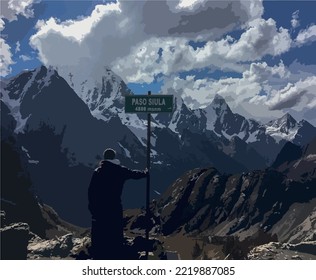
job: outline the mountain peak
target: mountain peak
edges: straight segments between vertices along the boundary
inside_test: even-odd
[[[41,78],[48,77],[45,79],[49,79],[54,76],[59,76],[59,75],[54,67],[50,66],[47,67],[43,65],[40,66],[34,70],[34,78],[38,80]]]
[[[215,110],[217,115],[220,115],[222,111],[223,112],[229,112],[231,111],[228,105],[225,100],[221,95],[217,94],[215,95],[210,107],[211,107]]]
[[[214,98],[211,104],[217,106],[215,107],[222,106],[226,106],[224,105],[228,106],[225,100],[221,95],[217,94],[214,97]]]
[[[80,73],[69,73],[64,69],[63,75],[77,94],[88,106],[92,115],[99,119],[102,119],[106,121],[113,116],[117,116],[119,114],[123,114],[124,108],[124,96],[133,94],[131,90],[127,86],[121,77],[120,77],[107,66],[104,66],[100,72],[94,74],[88,79]]]
[[[226,103],[225,99],[220,95],[219,94],[215,94],[213,101],[214,102],[225,102]]]
[[[291,114],[287,113],[281,117],[281,120],[288,121],[292,123],[296,123],[296,121],[292,116]]]
[[[267,125],[276,128],[281,128],[287,130],[293,128],[297,125],[297,121],[288,113],[287,113],[281,117],[275,120],[270,121]]]

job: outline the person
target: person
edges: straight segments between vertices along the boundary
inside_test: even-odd
[[[123,234],[123,211],[121,198],[124,182],[129,179],[140,179],[146,177],[148,172],[147,170],[142,171],[136,170],[132,170],[120,165],[119,161],[115,159],[116,153],[113,149],[106,149],[103,154],[104,158],[100,163],[99,167],[96,168],[92,176],[88,191],[89,210],[92,216],[91,239],[91,253],[93,259],[125,259],[122,255],[124,239]]]

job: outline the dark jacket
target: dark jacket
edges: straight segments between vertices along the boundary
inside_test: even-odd
[[[116,164],[111,161],[105,160],[106,161],[101,161],[100,166],[94,171],[89,187],[88,191],[89,209],[94,219],[102,218],[108,215],[121,216],[122,214],[122,209],[121,198],[124,182],[129,179],[138,179],[146,177],[147,173],[143,171],[133,170],[127,168],[118,164]]]

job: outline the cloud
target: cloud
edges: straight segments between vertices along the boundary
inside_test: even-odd
[[[5,28],[5,23],[3,19],[8,19],[6,20],[12,21],[17,20],[17,16],[20,15],[29,18],[34,16],[34,13],[32,7],[34,3],[38,3],[40,0],[11,0],[7,1],[0,1],[0,31],[2,32]],[[11,65],[15,63],[12,58],[11,48],[6,42],[4,38],[0,38],[0,46],[1,50],[0,59],[0,76],[5,76],[11,73]],[[16,43],[15,54],[20,50],[20,44],[19,42]]]
[[[185,38],[153,38],[141,43],[135,47],[131,49],[130,55],[120,58],[113,62],[113,70],[124,77],[128,82],[145,82],[149,83],[153,81],[154,77],[160,74],[167,75],[171,75],[178,72],[204,68],[207,67],[214,69],[229,70],[240,72],[244,71],[244,66],[236,64],[234,60],[225,59],[225,49],[229,49],[229,37],[216,42],[210,41],[202,48],[195,50]]]
[[[21,46],[19,41],[17,41],[16,44],[15,53],[17,53],[21,51],[21,47],[20,49]]]
[[[299,10],[296,10],[296,11],[292,13],[291,25],[294,29],[300,26],[299,15]]]
[[[260,19],[255,20],[251,22],[249,28],[243,33],[238,41],[235,41],[227,55],[229,58],[242,61],[252,61],[260,59],[264,56],[268,54],[274,56],[276,56],[286,52],[290,49],[292,40],[289,33],[287,29],[281,27],[279,28],[276,27],[276,23],[273,19],[269,18],[268,20]]]
[[[5,25],[4,21],[0,18],[0,32],[4,30],[5,26]]]
[[[189,107],[194,109],[208,106],[212,101],[216,93],[223,96],[233,111],[241,114],[249,118],[255,118],[264,122],[273,118],[280,117],[286,112],[291,111],[298,119],[303,117],[305,113],[316,106],[316,87],[315,89],[316,78],[313,74],[315,70],[296,62],[288,68],[280,61],[279,65],[269,66],[264,62],[251,63],[248,69],[244,71],[241,78],[223,78],[216,80],[209,78],[199,79],[192,75],[184,78],[177,76],[172,76],[166,80],[162,90],[164,94],[173,94],[177,96],[181,96]],[[309,115],[305,119],[312,120]],[[298,72],[291,72],[298,70]],[[308,72],[309,70],[313,73]]]
[[[302,46],[302,45],[316,41],[316,25],[311,25],[311,26],[304,30],[300,31],[295,40],[296,45],[298,46]]]
[[[38,50],[40,59],[44,64],[56,66],[67,78],[67,70],[75,74],[80,64],[80,73],[76,73],[82,76],[98,78],[104,66],[109,66],[125,79],[131,82],[150,82],[158,72],[153,66],[160,68],[162,73],[171,73],[182,68],[189,68],[181,60],[186,55],[195,55],[194,51],[188,44],[189,40],[208,41],[217,40],[234,29],[247,28],[249,22],[261,16],[263,12],[261,1],[218,1],[165,1],[141,1],[136,4],[132,1],[121,1],[105,5],[97,5],[91,15],[82,19],[62,22],[53,18],[46,21],[40,21],[37,25],[38,31],[30,40],[32,47]],[[164,48],[161,65],[156,65],[157,53],[160,48]],[[201,59],[195,63],[204,67],[205,63]],[[169,58],[173,65],[163,63]],[[194,64],[194,56],[190,65]],[[171,46],[170,51],[165,46]],[[230,62],[226,63],[231,66]]]
[[[11,0],[7,1],[1,1],[1,15],[0,13],[1,18],[4,18],[10,21],[17,20],[17,16],[20,15],[25,16],[23,17],[29,18],[34,16],[34,12],[32,8],[33,4],[37,3],[40,1],[38,0]]]
[[[266,62],[251,63],[248,71],[247,69],[243,74],[243,78],[246,79],[251,82],[256,82],[261,84],[270,83],[273,81],[271,80],[276,80],[280,81],[280,80],[289,78],[291,74],[284,64],[282,60],[279,64],[280,65],[268,66]]]
[[[288,30],[276,27],[276,22],[271,19],[266,20],[260,19],[248,23],[248,27],[238,40],[233,39],[231,36],[227,36],[220,40],[214,41],[208,41],[203,48],[194,49],[185,38],[155,38],[142,42],[132,49],[128,56],[117,59],[113,64],[113,70],[124,77],[131,82],[145,82],[149,83],[153,81],[155,75],[161,74],[168,75],[182,71],[188,71],[194,69],[201,69],[207,67],[213,69],[218,69],[226,71],[234,71],[242,73],[248,66],[240,62],[256,61],[268,54],[274,56],[279,55],[289,50],[292,42]]]
[[[285,87],[280,90],[273,92],[271,100],[268,101],[267,104],[270,110],[279,110],[289,108],[294,108],[301,109],[305,107],[308,108],[316,108],[316,76],[310,76],[303,80],[300,80],[295,83],[290,83]]]
[[[19,58],[25,62],[25,61],[29,61],[33,59],[29,56],[25,55],[20,55]]]
[[[207,107],[212,101],[216,94],[220,94],[226,101],[233,111],[239,113],[248,118],[256,118],[260,120],[266,121],[274,117],[279,117],[282,115],[279,111],[269,112],[268,106],[265,105],[265,99],[261,100],[257,98],[255,101],[254,97],[259,97],[263,87],[258,82],[251,82],[245,78],[226,78],[217,80],[207,79],[196,79],[192,76],[187,77],[182,79],[178,77],[175,77],[167,81],[163,87],[163,92],[166,94],[171,94],[182,97],[187,106],[193,109]]]
[[[0,76],[4,76],[8,75],[11,71],[10,65],[11,65],[14,63],[12,59],[12,55],[10,46],[7,44],[3,38],[0,38],[0,47],[1,51],[0,56]]]

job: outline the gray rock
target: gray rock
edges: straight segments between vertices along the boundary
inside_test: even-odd
[[[303,242],[298,244],[294,244],[274,242],[270,242],[270,243],[258,246],[254,248],[250,251],[248,255],[248,259],[255,260],[265,260],[269,259],[280,260],[290,259],[295,260],[305,260],[316,259],[316,242]]]
[[[68,234],[63,236],[48,240],[44,240],[39,238],[38,237],[33,239],[28,246],[29,256],[29,258],[33,259],[46,258],[65,258],[70,255],[74,245],[73,240],[73,236],[72,234]]]

